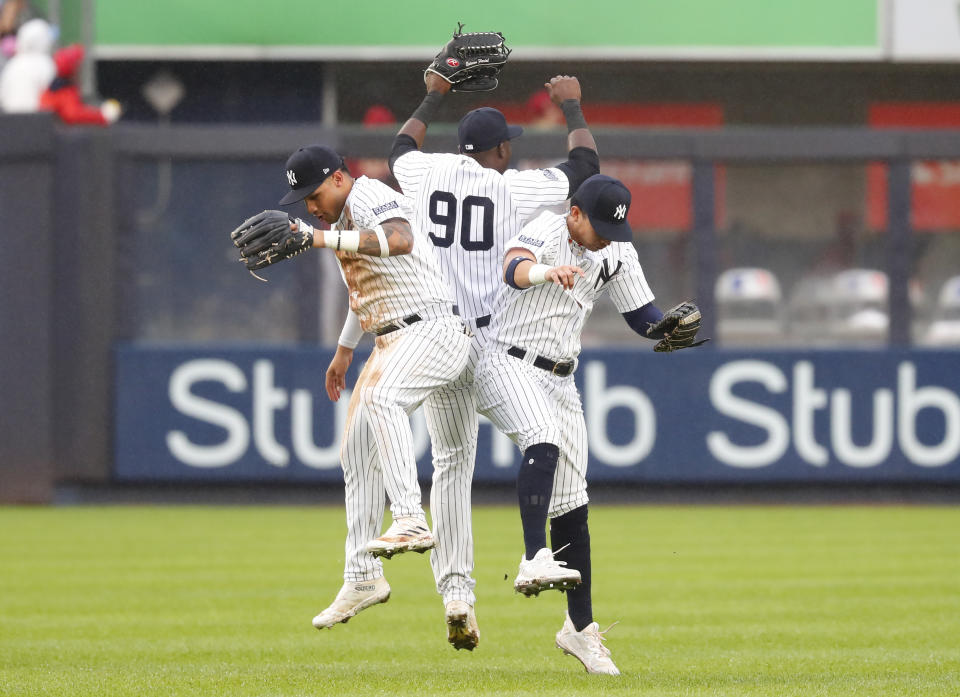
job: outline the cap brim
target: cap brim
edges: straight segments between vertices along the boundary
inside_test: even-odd
[[[507,139],[509,140],[517,137],[523,133],[523,128],[519,126],[513,125],[507,125]]]
[[[279,205],[289,205],[295,203],[304,199],[312,193],[316,188],[316,186],[309,186],[309,185],[291,190],[279,201]]]
[[[630,242],[633,238],[632,230],[626,221],[618,224],[609,223],[605,221],[590,221],[597,235],[606,240],[620,242]]]

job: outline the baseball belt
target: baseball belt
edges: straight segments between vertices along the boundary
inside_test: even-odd
[[[491,321],[491,315],[490,314],[484,316],[478,317],[470,321],[473,325],[477,329],[483,328],[489,325]]]
[[[565,377],[571,374],[575,367],[575,361],[557,362],[553,361],[543,356],[537,355],[531,361],[534,366],[541,369],[561,377]],[[507,354],[518,359],[525,360],[528,352],[520,347],[512,346],[507,349]]]
[[[414,313],[394,322],[382,326],[372,331],[377,336],[383,336],[425,319],[440,318],[448,313],[423,313],[431,316],[425,317],[418,313]],[[459,316],[459,309],[457,305],[452,305],[452,315]]]

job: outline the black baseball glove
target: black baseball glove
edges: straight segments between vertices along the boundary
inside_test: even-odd
[[[451,39],[425,70],[439,75],[451,84],[451,91],[472,92],[494,90],[498,84],[498,75],[505,65],[511,51],[504,43],[503,35],[498,32],[486,32],[462,33],[463,24],[458,24],[458,29]]]
[[[275,210],[266,210],[248,219],[230,233],[231,239],[240,252],[241,256],[240,261],[252,272],[300,254],[313,246],[314,228],[300,219],[289,217],[287,213]]]
[[[663,334],[664,338],[655,345],[654,352],[668,352],[698,346],[710,340],[706,339],[696,342],[696,335],[701,326],[701,314],[699,308],[692,302],[688,301],[679,304],[665,313],[661,319],[649,327],[648,334]]]

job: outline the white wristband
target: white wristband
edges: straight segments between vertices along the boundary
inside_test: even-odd
[[[389,245],[386,236],[384,229],[381,225],[376,225],[373,229],[377,236],[380,247],[380,257],[383,258],[389,257],[390,253]]]
[[[546,279],[545,278],[547,272],[553,268],[552,266],[535,263],[528,269],[528,280],[531,285],[536,285],[544,283]]]
[[[347,316],[338,341],[338,345],[351,349],[356,348],[364,333],[358,317],[352,310],[348,310]]]
[[[333,249],[336,251],[357,252],[359,247],[359,231],[350,229],[344,230],[338,230],[330,229],[323,232],[323,246]]]

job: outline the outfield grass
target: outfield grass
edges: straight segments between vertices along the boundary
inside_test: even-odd
[[[316,632],[309,620],[332,599],[341,582],[344,525],[341,508],[223,507],[0,508],[0,695],[343,695],[570,695],[574,694],[673,695],[960,695],[960,509],[943,507],[598,507],[590,512],[594,546],[595,614],[602,627],[619,619],[607,640],[623,676],[587,676],[577,661],[554,648],[553,637],[563,620],[563,596],[549,592],[533,600],[514,595],[511,585],[521,551],[517,513],[510,507],[475,509],[480,646],[474,653],[454,651],[445,641],[442,606],[434,591],[427,556],[409,555],[385,562],[394,597],[331,631]]]

